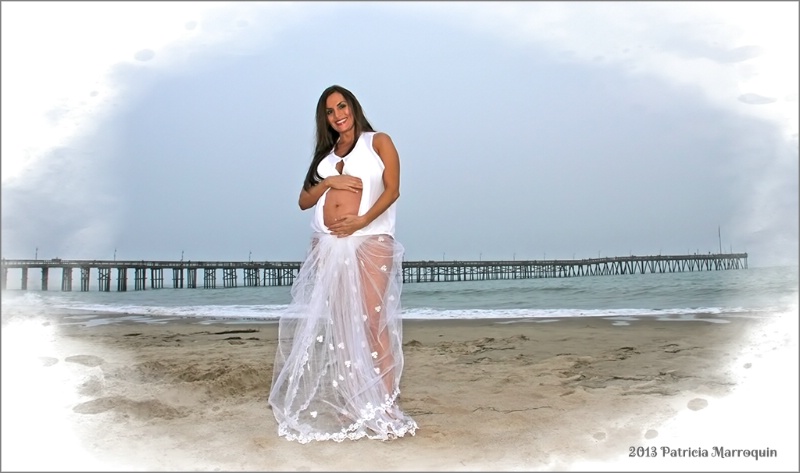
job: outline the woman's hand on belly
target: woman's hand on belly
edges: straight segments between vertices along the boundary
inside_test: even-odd
[[[327,178],[326,179],[331,189],[342,190],[348,190],[354,192],[361,192],[363,187],[361,179],[357,177],[346,175],[335,175]]]
[[[334,222],[329,225],[326,225],[331,232],[332,235],[339,237],[343,237],[351,235],[358,230],[365,227],[368,223],[365,217],[353,214],[349,214],[334,218]]]

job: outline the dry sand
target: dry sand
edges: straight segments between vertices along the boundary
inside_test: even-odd
[[[188,319],[144,323],[128,321],[94,325],[103,314],[78,317],[50,313],[37,315],[3,314],[2,470],[115,470],[290,471],[647,470],[798,471],[796,313],[783,317],[793,321],[778,325],[773,318],[746,317],[681,320],[581,318],[552,320],[405,321],[404,328],[405,366],[400,404],[419,424],[417,435],[386,442],[368,440],[298,444],[277,437],[274,418],[267,404],[277,333],[276,323],[226,323]],[[764,458],[711,456],[716,448],[775,451],[776,456]],[[690,457],[705,450],[709,457]]]

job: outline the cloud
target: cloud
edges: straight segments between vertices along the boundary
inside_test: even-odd
[[[231,54],[247,54],[263,45],[269,35],[295,24],[302,9],[287,3],[238,2],[229,4],[213,2],[11,2],[3,4],[2,27],[3,48],[2,53],[3,108],[2,183],[6,184],[34,166],[52,149],[69,144],[71,140],[91,134],[108,113],[116,113],[142,92],[146,84],[137,84],[118,74],[121,66],[144,67],[175,71],[190,67],[216,48],[227,48]]]
[[[3,250],[15,255],[37,244],[47,246],[49,256],[94,257],[117,238],[127,203],[118,191],[118,183],[128,177],[114,168],[121,154],[117,118],[138,101],[158,79],[201,67],[208,58],[223,53],[227,55],[248,55],[264,47],[275,33],[293,26],[302,19],[304,9],[287,3],[148,2],[12,2],[3,4],[2,27],[2,84],[2,164]]]
[[[675,84],[695,86],[701,89],[709,101],[726,110],[768,120],[780,127],[786,139],[797,141],[798,111],[796,93],[798,83],[798,4],[794,2],[508,2],[477,3],[467,2],[462,4],[438,4],[443,21],[469,27],[506,40],[510,45],[535,44],[546,47],[555,60],[620,66],[632,75],[646,74],[665,79]],[[769,101],[770,107],[755,108],[746,106],[754,103],[755,97],[791,97],[786,101]]]

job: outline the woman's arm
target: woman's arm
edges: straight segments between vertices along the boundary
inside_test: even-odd
[[[338,236],[346,236],[368,225],[389,208],[399,197],[400,168],[398,153],[389,135],[382,133],[376,133],[373,139],[373,148],[382,160],[384,165],[383,178],[384,190],[370,209],[364,214],[360,216],[345,216],[340,221],[328,227],[331,233]]]
[[[322,195],[330,186],[328,182],[325,181],[328,179],[324,179],[306,191],[304,186],[301,190],[298,203],[301,210],[305,210],[314,206],[319,200]]]

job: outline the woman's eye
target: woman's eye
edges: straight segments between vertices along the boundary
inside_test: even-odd
[[[337,106],[339,107],[337,108],[342,109],[346,108],[346,104],[342,103]]]

